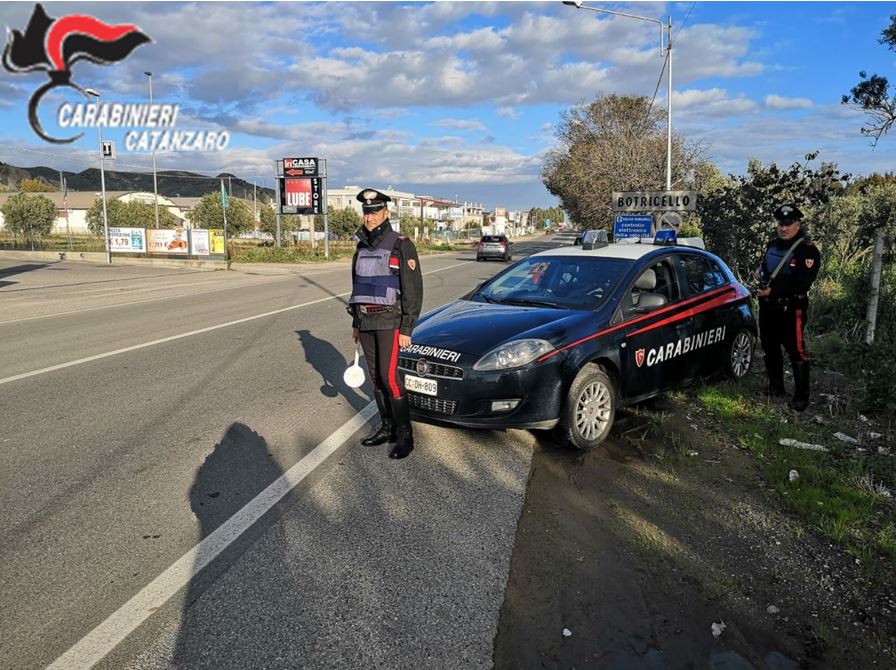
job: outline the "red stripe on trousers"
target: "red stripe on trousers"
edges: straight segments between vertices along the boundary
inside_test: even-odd
[[[401,396],[397,378],[397,366],[399,350],[399,331],[397,328],[394,332],[394,337],[392,349],[392,353],[389,366],[388,382],[393,398],[398,398]]]
[[[808,357],[805,352],[803,340],[802,317],[803,310],[799,309],[795,309],[795,316],[796,338],[796,344],[797,352],[801,360],[808,361]]]

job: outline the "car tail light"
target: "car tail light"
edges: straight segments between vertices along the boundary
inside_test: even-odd
[[[478,245],[479,249],[480,248],[484,247],[484,243],[482,242],[481,241]]]
[[[506,248],[506,242],[502,241],[501,240],[500,245],[502,248]]]

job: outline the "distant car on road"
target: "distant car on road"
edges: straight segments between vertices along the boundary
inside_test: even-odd
[[[505,235],[483,235],[481,238],[476,250],[476,261],[483,261],[492,258],[497,258],[507,262],[512,261],[512,244]]]
[[[748,293],[719,258],[700,249],[674,245],[592,243],[590,237],[583,246],[566,246],[534,254],[507,268],[459,300],[424,314],[413,331],[413,344],[399,353],[399,365],[415,420],[469,427],[558,429],[561,439],[583,450],[600,444],[610,432],[617,408],[723,372],[737,379],[746,375],[753,361],[757,328]]]

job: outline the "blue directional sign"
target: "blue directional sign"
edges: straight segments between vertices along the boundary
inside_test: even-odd
[[[648,214],[623,214],[615,216],[614,227],[614,239],[618,239],[630,237],[651,237],[653,222],[653,216]]]

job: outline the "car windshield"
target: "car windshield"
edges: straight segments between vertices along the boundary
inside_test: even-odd
[[[600,306],[609,295],[621,276],[631,266],[632,260],[608,258],[547,256],[527,258],[481,287],[475,295],[488,302],[517,305],[571,309],[594,309]]]

